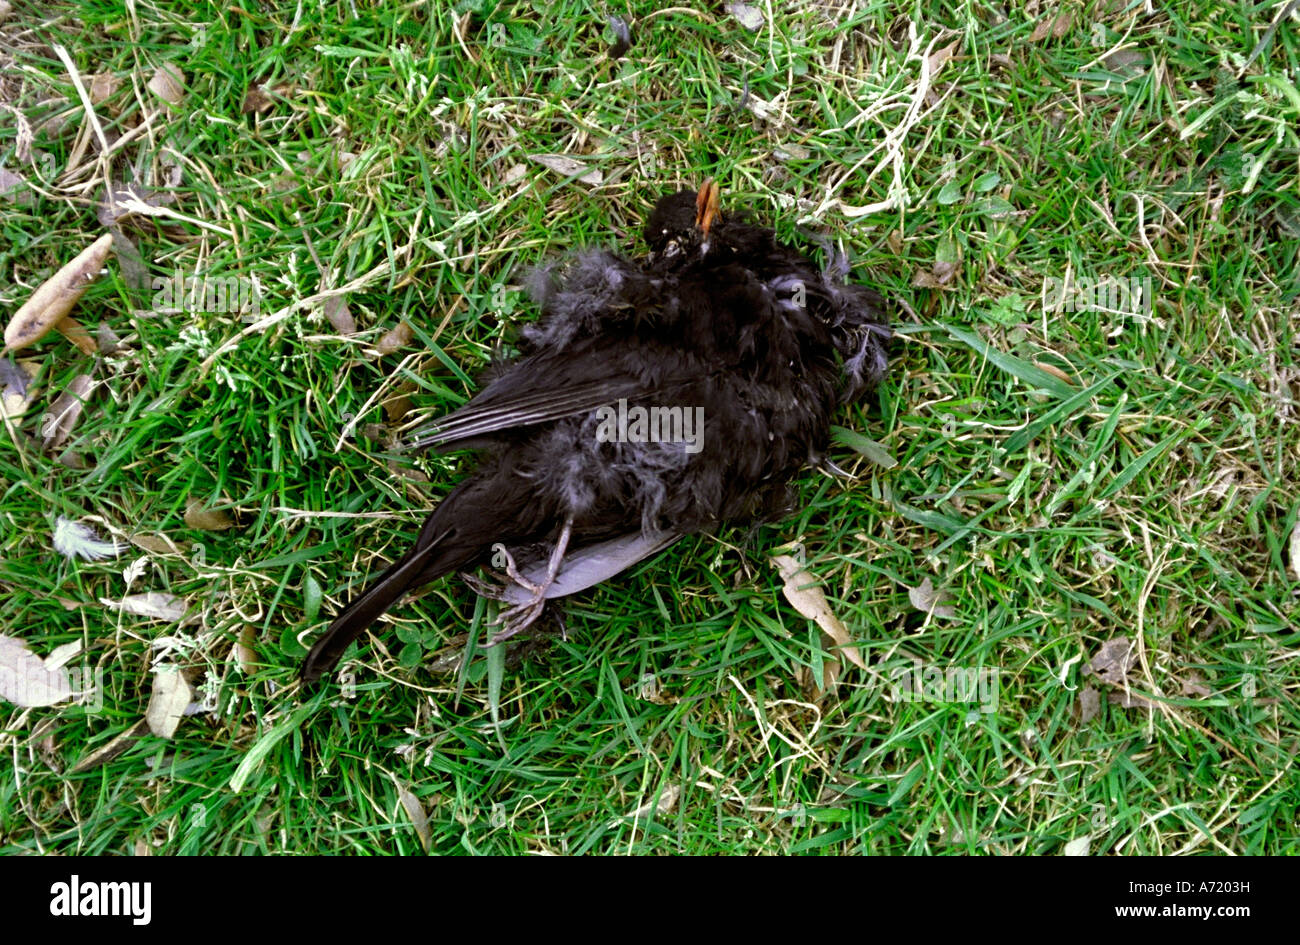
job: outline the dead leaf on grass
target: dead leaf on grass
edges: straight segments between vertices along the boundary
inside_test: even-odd
[[[1067,11],[1054,15],[1050,10],[1040,18],[1029,38],[1029,42],[1040,42],[1046,39],[1049,35],[1055,38],[1061,38],[1070,30],[1073,20],[1072,12]]]
[[[385,334],[376,342],[374,350],[381,356],[386,356],[394,353],[407,345],[414,336],[413,330],[409,324],[403,320],[398,323],[395,327]]]
[[[427,816],[422,805],[417,797],[405,787],[399,784],[398,786],[399,799],[411,822],[423,851],[427,853],[430,849],[432,838]]]
[[[189,542],[178,542],[163,534],[154,535],[140,534],[129,537],[129,541],[143,550],[156,554],[186,554],[191,546]]]
[[[25,178],[21,175],[0,166],[0,199],[20,205],[31,204],[33,197],[33,193]]]
[[[145,719],[152,733],[163,738],[172,738],[192,699],[192,691],[182,672],[177,667],[169,666],[155,670],[152,692]]]
[[[743,28],[751,32],[755,32],[762,28],[765,23],[765,17],[763,11],[757,6],[742,2],[729,2],[724,5],[726,12],[730,13]]]
[[[255,648],[257,632],[251,624],[242,624],[238,637],[232,651],[241,670],[247,675],[253,674],[256,670],[259,662]]]
[[[864,671],[866,666],[857,648],[851,644],[852,636],[846,626],[831,609],[824,593],[814,577],[793,557],[786,555],[776,555],[771,558],[771,562],[777,569],[783,581],[783,594],[789,603],[803,616],[814,621],[828,635],[845,658]]]
[[[591,186],[598,186],[604,182],[603,173],[598,169],[589,169],[584,163],[566,155],[548,154],[535,154],[528,157],[533,160],[556,173],[567,178],[575,178],[578,182]]]
[[[1116,705],[1126,708],[1136,708],[1157,709],[1160,705],[1131,689],[1109,692],[1108,700],[1112,705]]]
[[[39,362],[30,359],[14,362],[6,357],[0,359],[0,419],[15,419],[23,415],[35,399],[36,389],[32,382],[39,370]]]
[[[93,379],[88,375],[83,374],[75,376],[58,398],[53,403],[41,426],[43,451],[52,452],[65,443],[83,412],[86,401],[93,387]]]
[[[936,261],[930,270],[918,270],[913,277],[912,283],[914,287],[937,289],[946,287],[960,271],[961,267],[960,262],[943,261]]]
[[[147,722],[142,719],[133,726],[82,758],[71,768],[69,773],[76,774],[85,772],[108,762],[125,752],[130,746],[148,730]]]
[[[908,589],[909,599],[913,607],[922,612],[941,618],[950,619],[956,617],[956,609],[950,604],[955,599],[952,594],[944,590],[936,590],[930,578],[926,576],[918,587]]]
[[[1083,669],[1084,675],[1095,674],[1104,682],[1114,686],[1124,686],[1129,670],[1135,662],[1134,643],[1129,637],[1117,637],[1106,641]]]
[[[946,62],[951,59],[960,43],[960,39],[955,39],[946,46],[932,52],[926,61],[928,74],[932,77],[937,74]]]
[[[186,80],[183,71],[177,67],[170,64],[165,64],[157,69],[147,84],[147,88],[170,105],[179,105],[184,97]]]
[[[210,508],[200,499],[191,499],[187,504],[184,521],[189,528],[207,531],[223,531],[231,528],[236,524],[226,509],[216,508]]]
[[[5,331],[4,339],[7,349],[15,350],[29,346],[44,338],[68,313],[98,276],[112,248],[113,238],[111,234],[105,234],[44,282],[12,317]]]
[[[66,316],[57,323],[55,329],[84,354],[95,356],[99,353],[99,348],[95,339],[84,326],[70,316]]]
[[[327,298],[323,303],[323,313],[335,331],[342,335],[353,335],[356,331],[356,324],[344,295],[335,295]]]
[[[1078,707],[1080,723],[1085,724],[1096,718],[1100,710],[1100,693],[1094,688],[1089,686],[1080,690],[1078,698]]]
[[[1085,834],[1066,843],[1062,851],[1062,855],[1067,856],[1085,856],[1089,855],[1091,840],[1091,835]]]
[[[0,635],[0,699],[23,708],[47,706],[71,699],[75,696],[67,671],[60,666],[52,666],[30,651],[24,641],[7,635]]]
[[[663,815],[672,811],[675,807],[680,794],[680,786],[674,783],[664,787],[657,800],[651,800],[632,811],[627,816],[633,819],[642,820],[653,814]]]
[[[90,100],[93,105],[98,105],[109,99],[121,84],[119,79],[111,73],[97,73],[91,79],[88,90]]]

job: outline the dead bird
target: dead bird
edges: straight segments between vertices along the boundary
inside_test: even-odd
[[[477,467],[431,512],[410,549],[339,613],[305,659],[300,676],[309,683],[333,669],[349,646],[407,591],[495,558],[505,571],[498,584],[473,583],[505,604],[493,644],[530,626],[548,600],[590,588],[690,534],[771,518],[785,510],[788,482],[806,465],[820,463],[835,409],[870,392],[884,377],[889,331],[880,296],[869,288],[843,283],[848,265],[840,258],[824,271],[765,227],[721,212],[718,186],[709,180],[696,192],[684,190],[660,198],[645,225],[646,258],[632,260],[600,249],[581,252],[564,264],[534,271],[528,282],[541,319],[523,329],[516,357],[492,369],[482,390],[468,404],[442,418],[416,446],[477,451]]]

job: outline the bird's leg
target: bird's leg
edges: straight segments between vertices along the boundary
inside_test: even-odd
[[[512,558],[506,553],[506,572],[510,579],[529,593],[528,599],[503,611],[496,620],[503,628],[492,637],[489,645],[494,645],[505,640],[530,626],[541,614],[545,604],[545,594],[554,582],[559,571],[571,537],[573,519],[570,515],[565,521],[548,561],[546,575],[540,583],[532,581],[520,574]]]
[[[537,583],[530,580],[518,570],[517,564],[506,546],[500,542],[491,546],[494,556],[498,554],[505,560],[504,572],[509,581],[503,581],[507,586],[511,581],[527,591],[534,594],[544,591]],[[501,587],[470,574],[461,571],[460,578],[481,597],[500,600],[502,592]]]

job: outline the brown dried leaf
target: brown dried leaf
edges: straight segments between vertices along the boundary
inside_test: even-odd
[[[935,51],[928,57],[926,62],[928,74],[932,77],[937,74],[946,62],[951,59],[960,42],[960,39],[955,39],[951,43],[944,47]]]
[[[99,274],[113,245],[112,234],[105,234],[44,282],[14,315],[5,330],[5,346],[11,350],[29,346],[42,338],[64,318]]]
[[[192,699],[192,691],[182,672],[174,666],[165,666],[155,671],[152,692],[145,719],[153,735],[168,739],[172,738]]]
[[[1100,710],[1100,696],[1098,691],[1089,685],[1080,691],[1078,699],[1078,707],[1080,723],[1085,724],[1096,718]]]
[[[1203,678],[1199,673],[1191,672],[1188,677],[1181,682],[1181,693],[1185,696],[1193,696],[1201,698],[1208,698],[1212,696],[1212,691]]]
[[[107,322],[100,322],[96,332],[95,341],[99,353],[105,355],[112,355],[128,352],[129,348],[122,343],[120,338]]]
[[[426,483],[431,481],[429,475],[418,468],[402,463],[395,458],[390,458],[386,464],[390,472],[397,476],[414,483]]]
[[[847,628],[831,609],[823,591],[814,578],[795,558],[785,555],[776,555],[771,558],[771,562],[777,569],[783,580],[783,594],[791,605],[803,616],[814,621],[832,640],[847,659],[856,666],[865,670],[866,666],[857,648],[851,644],[852,636]]]
[[[0,418],[15,419],[23,415],[36,397],[36,389],[31,382],[39,371],[39,362],[29,359],[19,360],[16,364],[7,358],[0,358]]]
[[[407,322],[401,320],[395,327],[380,338],[373,349],[381,356],[386,356],[396,352],[408,344],[414,336],[413,330]]]
[[[7,201],[21,205],[31,204],[33,198],[33,194],[25,178],[21,175],[0,166],[0,197]]]
[[[960,271],[962,265],[958,262],[936,261],[931,270],[920,270],[914,275],[912,283],[914,287],[939,289],[946,287]]]
[[[98,105],[110,98],[120,85],[120,80],[111,73],[98,73],[93,76],[89,85],[88,94],[93,105]]]
[[[184,73],[176,66],[169,64],[164,64],[157,69],[147,85],[149,90],[171,105],[179,105],[184,97],[185,86],[186,82]]]
[[[263,85],[254,85],[249,87],[241,108],[241,114],[263,113],[270,110],[274,104],[274,100],[267,95]]]
[[[1108,701],[1112,704],[1127,708],[1139,708],[1154,709],[1158,708],[1158,704],[1130,689],[1111,691],[1108,696]]]
[[[198,499],[191,499],[187,504],[184,521],[189,528],[207,531],[224,531],[234,526],[235,522],[225,509],[207,507],[204,502]]]
[[[584,163],[568,156],[552,154],[535,154],[528,157],[533,160],[560,175],[567,178],[576,176],[577,181],[590,186],[597,186],[603,183],[603,173],[598,169],[588,169]]]
[[[69,315],[55,325],[56,330],[75,346],[84,354],[96,356],[99,352],[98,344],[85,327]]]
[[[67,439],[83,411],[86,401],[93,386],[93,379],[88,375],[77,375],[50,407],[50,411],[42,425],[42,449],[48,453],[61,446]]]
[[[1054,376],[1071,386],[1078,386],[1077,382],[1070,374],[1056,366],[1048,362],[1035,360],[1033,364],[1041,370]]]
[[[1047,13],[1039,20],[1029,38],[1029,42],[1040,42],[1044,40],[1050,35],[1055,38],[1060,38],[1068,32],[1072,25],[1073,16],[1068,10],[1054,16],[1051,11]]]
[[[397,424],[413,407],[413,402],[408,394],[402,393],[397,396],[385,400],[382,404],[388,422]]]
[[[1103,681],[1113,686],[1124,686],[1129,668],[1134,664],[1133,641],[1127,637],[1116,637],[1105,642],[1083,670],[1084,675],[1095,674]]]
[[[350,335],[356,333],[356,324],[344,295],[336,295],[326,299],[323,305],[323,313],[335,331],[342,335]]]
[[[115,758],[127,750],[133,742],[144,735],[148,728],[146,721],[141,720],[133,726],[80,760],[71,768],[69,773],[76,774],[85,772],[108,762]]]
[[[671,812],[675,807],[680,794],[680,785],[673,783],[664,787],[657,800],[652,799],[629,813],[628,817],[638,820],[646,818],[652,814],[664,815]]]
[[[240,668],[247,676],[255,672],[259,662],[255,648],[257,631],[251,624],[243,624],[239,632],[238,638],[233,650],[237,662]]]
[[[188,542],[178,542],[163,534],[153,535],[140,534],[129,538],[132,544],[146,551],[157,554],[185,554],[191,546]]]
[[[0,698],[22,708],[52,705],[73,698],[75,694],[66,671],[60,667],[52,667],[29,650],[23,640],[0,634]]]
[[[923,580],[920,586],[908,589],[910,603],[919,611],[942,618],[950,619],[956,616],[956,610],[950,603],[955,599],[952,594],[945,590],[936,591],[931,579],[927,576]]]
[[[409,790],[399,784],[398,789],[400,801],[411,822],[423,851],[428,854],[431,844],[432,838],[427,816],[418,798]]]

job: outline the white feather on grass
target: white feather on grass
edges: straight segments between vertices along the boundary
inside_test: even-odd
[[[116,540],[102,541],[91,527],[60,516],[56,521],[53,537],[54,549],[69,559],[81,558],[86,561],[98,561],[118,557],[124,549]]]

